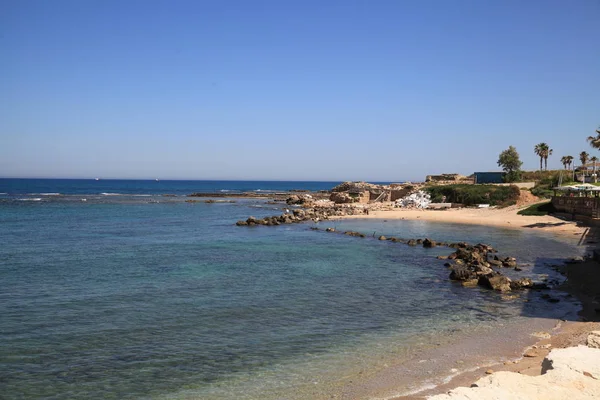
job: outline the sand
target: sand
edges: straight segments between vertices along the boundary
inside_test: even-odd
[[[389,220],[398,219],[467,224],[474,224],[517,229],[521,228],[538,230],[567,235],[584,235],[587,228],[572,221],[567,221],[551,216],[524,216],[516,214],[524,206],[513,206],[505,208],[463,208],[439,210],[421,209],[408,209],[396,208],[388,210],[371,210],[368,215],[352,215],[337,217],[342,219],[353,218],[384,219]]]

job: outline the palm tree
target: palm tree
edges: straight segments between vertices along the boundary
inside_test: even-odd
[[[542,171],[542,163],[545,159],[546,161],[546,167],[547,165],[547,158],[551,153],[552,151],[546,143],[543,142],[538,144],[534,147],[534,153],[540,157],[540,171]]]
[[[568,167],[571,167],[573,160],[574,159],[572,155],[571,157],[570,155],[565,157],[568,165],[570,166]]]
[[[597,181],[596,170],[596,164],[598,161],[599,160],[598,157],[594,156],[590,158],[590,161],[593,162],[593,171],[594,183],[598,182]]]
[[[597,135],[595,137],[593,136],[589,136],[587,139],[591,146],[592,147],[596,149],[600,149],[600,128],[596,130]]]
[[[579,156],[580,162],[581,160],[582,165],[584,165],[588,162],[589,158],[589,154],[587,153],[588,152],[582,151]]]
[[[568,163],[566,156],[561,157],[561,160],[560,160],[563,165],[565,170],[567,169]]]
[[[585,177],[587,169],[585,166],[589,159],[589,155],[587,152],[583,151],[582,151],[579,156],[582,166],[582,170],[581,168],[584,178],[583,177],[585,183]]]
[[[547,161],[549,156],[552,155],[553,151],[552,149],[548,149],[548,150],[545,155],[544,157],[545,167],[546,172],[547,170]]]

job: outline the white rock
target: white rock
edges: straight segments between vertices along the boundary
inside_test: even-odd
[[[567,371],[573,371],[580,374],[586,372],[596,379],[600,379],[600,349],[592,348],[580,345],[580,346],[561,349],[555,349],[550,352],[542,364],[542,372],[563,373]]]
[[[587,340],[587,346],[590,347],[595,348],[599,348],[600,350],[600,331],[593,331],[588,335]]]
[[[552,350],[544,361],[544,375],[534,377],[511,372],[498,372],[482,378],[475,383],[476,387],[469,388],[463,387],[452,390],[446,394],[428,397],[432,400],[561,400],[579,400],[595,398],[600,398],[600,381],[596,378],[600,372],[600,350],[581,346],[570,348]]]

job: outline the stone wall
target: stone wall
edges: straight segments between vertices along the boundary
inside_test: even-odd
[[[578,216],[582,216],[590,218],[598,218],[598,211],[600,204],[600,198],[590,197],[556,196],[552,198],[552,204],[557,212],[567,214]]]

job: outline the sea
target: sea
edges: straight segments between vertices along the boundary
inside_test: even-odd
[[[526,276],[555,285],[564,279],[552,266],[583,251],[576,238],[554,236],[536,231],[399,220],[369,220],[353,219],[274,226],[236,227],[236,220],[280,214],[286,206],[258,198],[237,198],[227,202],[187,202],[189,193],[279,192],[293,190],[327,190],[340,182],[71,180],[67,179],[0,179],[0,398],[9,399],[289,399],[372,398],[367,382],[392,367],[421,372],[416,366],[431,361],[436,348],[456,348],[466,336],[489,337],[510,326],[522,326],[532,320],[553,322],[573,317],[579,304],[567,295],[552,291],[560,303],[548,303],[541,293],[506,295],[479,288],[465,288],[448,280],[448,270],[436,256],[450,254],[450,248],[425,249],[376,239],[379,235],[491,244],[503,255],[516,256]],[[412,393],[446,380],[451,368],[431,368],[376,392],[389,396]],[[365,239],[323,231],[326,227],[366,233]]]

